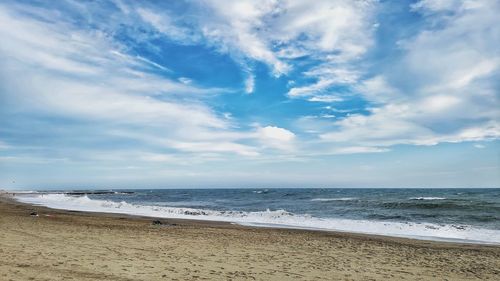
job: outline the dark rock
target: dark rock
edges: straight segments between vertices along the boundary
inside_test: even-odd
[[[154,225],[165,226],[177,226],[177,224],[175,223],[170,223],[167,221],[154,220],[153,222],[152,220],[152,224]]]
[[[31,211],[30,216],[38,216],[37,212],[32,212]]]

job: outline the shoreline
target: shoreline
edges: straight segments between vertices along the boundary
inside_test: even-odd
[[[351,235],[358,235],[370,237],[390,238],[399,239],[405,239],[419,241],[457,244],[464,245],[479,245],[500,247],[500,242],[495,242],[469,239],[451,238],[435,236],[426,236],[399,234],[389,234],[337,229],[332,229],[317,227],[313,227],[279,224],[252,222],[242,222],[225,220],[218,218],[208,218],[208,219],[164,217],[152,215],[134,214],[116,211],[106,211],[84,210],[77,208],[73,209],[52,207],[28,202],[22,202],[14,198],[16,195],[25,196],[33,193],[19,192],[12,192],[0,191],[0,197],[8,197],[18,203],[30,206],[44,207],[49,209],[70,212],[76,212],[89,213],[103,216],[110,215],[115,215],[153,219],[175,220],[179,221],[221,225],[221,224],[230,225],[236,225],[241,227],[254,228],[281,229],[331,233]],[[89,191],[87,192],[76,192],[77,195],[88,194],[102,194],[103,192],[112,194],[118,191]],[[73,192],[67,193],[61,192],[61,194],[73,194]],[[32,194],[39,194],[37,192]],[[49,191],[47,194],[51,194]]]
[[[262,280],[329,280],[333,279],[354,280],[493,280],[500,272],[500,247],[488,245],[448,243],[352,233],[290,229],[250,227],[221,222],[184,220],[180,219],[159,219],[163,225],[153,225],[154,218],[115,214],[66,211],[21,203],[2,194],[0,201],[0,279],[27,280],[38,275],[34,280],[63,280],[71,278],[78,280],[199,280],[205,279]],[[37,217],[30,216],[30,212],[37,212]]]
[[[167,218],[119,213],[88,211],[72,210],[53,208],[45,206],[21,202],[13,198],[0,193],[0,203],[18,204],[23,206],[27,209],[33,209],[51,213],[59,213],[69,215],[79,215],[95,217],[104,217],[146,221],[156,221],[154,220],[166,221],[181,226],[211,227],[236,228],[236,229],[282,231],[317,234],[329,234],[340,237],[348,237],[387,242],[414,244],[416,245],[421,244],[426,246],[433,245],[439,247],[443,246],[471,248],[479,247],[494,248],[500,249],[500,244],[479,243],[460,241],[421,239],[388,235],[334,230],[301,228],[288,227],[276,225],[268,226],[257,226],[249,224],[247,225],[239,223],[213,220],[204,220],[177,218]]]

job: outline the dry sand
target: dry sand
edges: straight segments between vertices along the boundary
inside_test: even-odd
[[[243,227],[220,223],[213,223],[179,220],[160,220],[174,225],[152,225],[152,219],[117,215],[61,211],[17,203],[2,195],[0,199],[0,280],[200,280],[500,280],[500,247],[431,242],[354,234]],[[40,215],[36,218],[29,215],[34,210]]]

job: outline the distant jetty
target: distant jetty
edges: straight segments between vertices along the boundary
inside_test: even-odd
[[[63,194],[70,195],[95,195],[114,194],[134,194],[134,192],[130,191],[72,191],[70,192],[63,192]]]
[[[61,194],[73,196],[94,195],[118,194],[133,194],[136,192],[130,191],[112,191],[106,190],[84,191],[79,191],[81,190],[73,191],[10,191],[0,190],[0,193],[12,194],[14,195],[18,194],[21,195],[28,195],[32,194],[34,195],[55,194]]]

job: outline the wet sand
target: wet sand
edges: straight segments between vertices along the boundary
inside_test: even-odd
[[[344,233],[243,227],[224,223],[161,219],[162,225],[152,224],[153,219],[120,215],[63,211],[21,204],[2,194],[0,198],[0,280],[221,280],[500,280],[500,247],[436,242]],[[30,216],[30,212],[36,212],[39,216]]]

